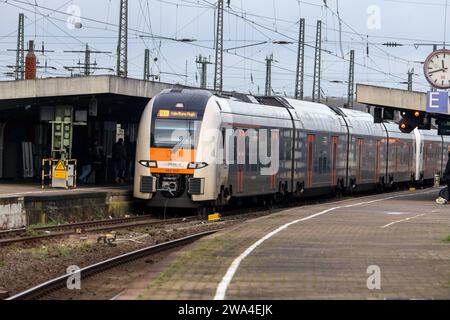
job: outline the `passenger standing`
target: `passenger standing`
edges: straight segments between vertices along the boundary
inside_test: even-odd
[[[93,167],[96,156],[98,141],[94,140],[93,144],[89,147],[87,156],[83,157],[82,173],[79,178],[79,182],[86,184],[89,180],[90,177],[94,170]]]
[[[129,136],[125,136],[124,145],[126,155],[126,159],[125,176],[126,181],[130,180],[132,176],[132,165],[134,157],[134,152],[132,143],[130,141]]]
[[[97,145],[96,150],[94,157],[93,165],[93,169],[95,173],[95,184],[97,185],[101,184],[104,180],[105,174],[105,159],[103,147]]]
[[[124,141],[121,137],[114,145],[112,150],[113,158],[115,173],[115,182],[118,183],[124,183],[124,178],[126,162],[126,153],[124,145]]]
[[[450,144],[448,147],[448,159],[444,173],[443,177],[444,179],[444,181],[447,185],[447,201],[449,200],[450,192]]]

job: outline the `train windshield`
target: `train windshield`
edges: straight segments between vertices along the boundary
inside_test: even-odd
[[[195,148],[198,142],[198,136],[201,124],[201,121],[188,119],[156,119],[154,129],[152,140],[153,147],[172,148],[182,148],[186,149]]]

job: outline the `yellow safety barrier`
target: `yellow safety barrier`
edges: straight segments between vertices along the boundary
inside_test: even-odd
[[[48,187],[54,187],[53,183],[54,179],[64,181],[63,186],[66,189],[75,189],[77,186],[77,159],[71,159],[65,160],[50,158],[42,158],[41,183],[41,188],[44,189],[46,185],[46,179],[48,182]],[[73,170],[71,174],[69,174],[69,167],[73,165]]]
[[[215,214],[208,215],[208,221],[217,221],[221,219],[221,215],[218,213],[213,213]]]

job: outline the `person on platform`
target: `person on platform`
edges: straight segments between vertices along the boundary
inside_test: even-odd
[[[94,162],[97,157],[97,153],[98,141],[96,140],[95,139],[89,148],[88,153],[84,160],[84,164],[82,167],[82,173],[79,178],[80,182],[85,184],[88,183],[90,177],[94,171]]]
[[[125,177],[126,181],[132,180],[133,170],[132,166],[134,162],[134,157],[135,149],[132,142],[130,140],[129,136],[125,136],[124,145],[125,150],[126,154],[126,158]]]
[[[444,181],[447,185],[447,194],[449,194],[450,196],[450,144],[448,147],[448,158],[446,166],[443,177],[444,177]],[[447,200],[449,200],[448,198]]]
[[[439,198],[435,201],[439,204],[447,204],[449,200],[450,196],[450,144],[448,147],[448,158],[445,170],[443,176],[443,181],[447,186],[446,188],[442,189],[439,195]]]
[[[116,183],[125,183],[124,179],[126,163],[126,152],[124,144],[124,141],[121,137],[113,146],[112,154],[113,158],[115,173],[115,179],[114,179]]]

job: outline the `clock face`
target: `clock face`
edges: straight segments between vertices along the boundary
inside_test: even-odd
[[[433,52],[426,60],[424,64],[424,72],[427,80],[432,86],[443,89],[447,89],[450,88],[450,50],[442,49]]]

